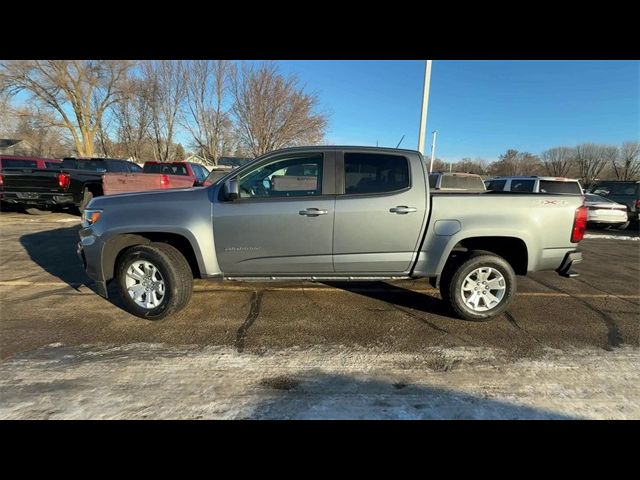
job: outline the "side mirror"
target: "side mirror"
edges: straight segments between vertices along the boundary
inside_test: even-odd
[[[239,186],[237,178],[233,178],[228,180],[224,183],[224,199],[231,201],[235,200],[239,198]]]

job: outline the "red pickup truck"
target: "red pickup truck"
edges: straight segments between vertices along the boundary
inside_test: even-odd
[[[199,164],[188,162],[161,162],[149,161],[143,165],[142,173],[107,173],[103,175],[103,190],[105,195],[163,189],[184,188],[202,185],[209,174],[208,170]]]

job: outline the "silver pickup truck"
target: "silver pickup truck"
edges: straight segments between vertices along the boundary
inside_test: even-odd
[[[484,320],[503,313],[515,296],[517,276],[540,270],[554,270],[567,277],[575,276],[570,267],[583,259],[577,247],[585,232],[587,212],[582,196],[503,192],[430,192],[426,163],[418,151],[380,148],[331,146],[296,148],[275,151],[231,172],[209,186],[98,197],[92,200],[84,213],[78,253],[99,294],[107,298],[107,282],[114,279],[126,309],[132,314],[152,320],[161,319],[183,308],[191,297],[193,277],[249,281],[282,280],[353,281],[427,278],[459,317],[470,320]]]

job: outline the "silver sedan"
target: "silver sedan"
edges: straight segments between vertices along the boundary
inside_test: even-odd
[[[629,224],[626,205],[618,203],[601,196],[589,193],[585,195],[585,204],[588,208],[588,223],[593,226],[602,228],[609,227],[621,229],[625,229]]]

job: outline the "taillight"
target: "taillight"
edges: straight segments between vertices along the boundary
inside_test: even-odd
[[[583,240],[584,236],[587,226],[588,208],[586,206],[582,206],[577,208],[575,212],[574,220],[571,238],[571,243],[577,243]]]
[[[0,186],[3,186],[4,181],[4,177],[1,173],[0,175]]]
[[[638,200],[636,200],[636,209],[640,209],[640,199]],[[0,182],[0,186],[2,184],[1,180]]]
[[[166,174],[162,174],[160,179],[160,183],[161,187],[168,187],[169,185],[169,178]]]
[[[58,174],[58,181],[59,185],[62,189],[66,189],[69,187],[70,183],[70,174],[66,173],[62,173]]]

